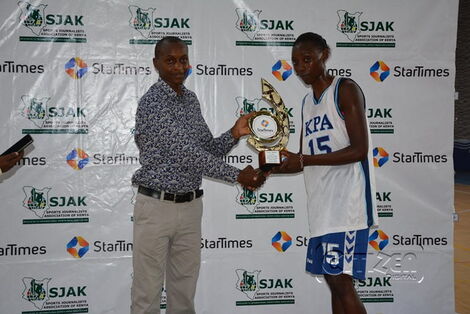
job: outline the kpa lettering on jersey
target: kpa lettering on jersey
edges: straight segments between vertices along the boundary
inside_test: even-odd
[[[305,137],[316,132],[321,131],[333,129],[333,127],[329,119],[328,118],[327,114],[322,115],[324,116],[316,116],[311,119],[310,120],[305,122]]]

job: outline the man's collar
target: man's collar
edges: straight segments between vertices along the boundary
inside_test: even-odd
[[[181,89],[182,91],[181,95],[179,95],[171,88],[169,84],[164,81],[163,79],[159,78],[157,82],[158,85],[162,88],[164,92],[173,97],[182,96],[186,94],[188,90],[187,89],[184,85],[184,84],[181,85]]]

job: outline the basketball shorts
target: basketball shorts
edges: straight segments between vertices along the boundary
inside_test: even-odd
[[[359,280],[365,280],[366,270],[366,260],[368,245],[369,228],[365,229],[345,232],[332,233],[310,238],[308,246],[306,261],[306,271],[316,275],[328,274],[332,275],[347,274]]]

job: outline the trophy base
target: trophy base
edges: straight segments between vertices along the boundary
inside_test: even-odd
[[[259,153],[259,168],[263,171],[269,171],[273,168],[277,166],[280,166],[281,162],[281,156],[280,151],[272,151],[266,150],[268,151],[263,151]]]

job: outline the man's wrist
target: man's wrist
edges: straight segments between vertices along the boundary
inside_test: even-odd
[[[237,131],[236,130],[235,126],[233,126],[230,131],[231,134],[234,140],[238,141],[240,137]]]

